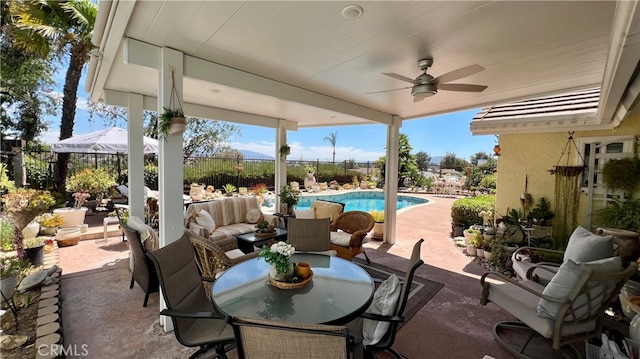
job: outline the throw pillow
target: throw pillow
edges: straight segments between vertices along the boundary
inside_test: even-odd
[[[577,263],[590,262],[611,257],[613,256],[612,236],[602,236],[594,234],[582,227],[578,226],[574,231],[569,239],[567,247],[565,251],[563,260],[564,262],[571,260]]]
[[[351,238],[351,234],[341,231],[337,231],[339,232],[331,232],[330,235],[330,243],[336,245],[344,247],[349,247],[350,245]]]
[[[585,273],[585,268],[571,260],[569,259],[560,266],[558,272],[554,275],[552,279],[543,290],[543,295],[551,297],[555,299],[564,299],[573,291],[578,281]],[[543,317],[554,319],[556,316],[561,306],[560,302],[551,301],[541,298],[537,306],[537,315]]]
[[[396,275],[392,274],[389,278],[383,281],[375,292],[372,302],[367,311],[369,313],[388,316],[393,315],[396,310],[400,297],[401,287],[400,282]],[[364,319],[362,328],[363,342],[364,346],[376,344],[380,341],[389,328],[390,322]]]
[[[315,209],[311,208],[311,209],[302,210],[294,209],[294,213],[296,218],[301,219],[315,219]]]
[[[251,209],[247,212],[246,217],[246,222],[250,224],[255,224],[259,222],[263,217],[263,215],[261,211],[257,209]]]
[[[198,224],[203,227],[207,229],[209,232],[213,232],[215,230],[216,226],[215,222],[211,216],[208,212],[204,210],[200,210],[200,212],[199,212],[194,215],[197,223]]]

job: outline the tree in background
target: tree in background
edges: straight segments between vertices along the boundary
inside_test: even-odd
[[[431,156],[429,155],[425,152],[423,151],[419,151],[421,152],[416,153],[415,157],[416,159],[416,163],[420,171],[427,171],[428,169],[429,164],[431,160]]]
[[[412,147],[409,142],[408,136],[404,134],[399,134],[399,141],[398,164],[398,187],[404,187],[404,182],[406,178],[412,179],[416,179],[418,174],[418,167],[415,156],[411,154]],[[386,156],[382,156],[376,161],[375,166],[380,169],[382,182],[384,182],[386,161]]]
[[[464,172],[469,163],[465,160],[456,156],[455,153],[447,152],[440,162],[441,169],[453,169],[459,172]]]
[[[53,67],[49,60],[37,57],[19,48],[14,47],[9,39],[9,34],[1,34],[0,39],[0,71],[1,75],[0,96],[0,131],[5,135],[12,132],[20,134],[20,138],[28,142],[33,140],[44,131],[48,129],[49,123],[43,120],[44,115],[56,115],[56,98],[53,92],[54,82],[52,78]]]
[[[89,58],[89,54],[93,47],[91,40],[97,13],[97,3],[90,0],[71,0],[67,1],[45,0],[11,0],[9,4],[12,26],[12,35],[16,45],[44,58],[53,54],[57,56],[69,56],[68,64],[63,92],[62,114],[59,140],[71,137],[73,133],[78,87],[82,69]],[[64,187],[68,170],[69,154],[61,153],[58,157],[58,186]]]
[[[335,151],[337,140],[337,131],[332,133],[331,133],[323,139],[326,141],[330,142],[333,148],[333,152],[332,163],[335,164]]]
[[[477,152],[476,154],[470,157],[471,172],[467,174],[467,180],[465,185],[469,188],[472,187],[478,187],[490,189],[495,189],[495,176],[494,172],[497,164],[497,160],[485,152]]]

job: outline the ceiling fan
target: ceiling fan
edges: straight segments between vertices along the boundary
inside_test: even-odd
[[[383,73],[384,75],[392,77],[399,80],[411,83],[413,85],[404,88],[366,93],[373,94],[412,88],[413,101],[417,102],[434,95],[440,90],[467,92],[483,92],[488,87],[483,85],[463,84],[452,84],[448,83],[474,74],[483,71],[484,67],[476,64],[451,71],[435,78],[426,72],[433,65],[433,59],[427,58],[418,61],[418,66],[423,73],[415,79],[416,80],[394,73]]]

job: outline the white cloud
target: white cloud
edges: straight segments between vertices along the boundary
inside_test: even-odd
[[[60,133],[60,131],[48,130],[48,131],[41,134],[36,138],[43,142],[50,144],[59,141]]]

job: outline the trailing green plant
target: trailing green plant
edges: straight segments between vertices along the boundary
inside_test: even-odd
[[[376,210],[372,210],[368,213],[370,213],[376,223],[384,223],[384,211]]]
[[[45,245],[45,240],[48,238],[42,237],[36,237],[32,238],[27,238],[23,239],[23,248],[25,249],[41,247]]]
[[[280,146],[279,153],[282,158],[286,158],[286,156],[290,154],[290,150],[291,150],[289,145],[288,144],[284,144]]]
[[[626,201],[614,200],[608,203],[606,207],[593,212],[594,218],[597,224],[602,227],[616,228],[634,231],[640,230],[640,200],[636,199],[627,199]]]
[[[451,211],[452,222],[455,224],[459,224],[466,228],[467,228],[474,224],[482,224],[482,218],[479,213],[483,211],[489,211],[493,213],[495,205],[495,195],[480,195],[480,196],[458,199],[452,204]]]
[[[85,190],[94,197],[105,193],[111,186],[115,185],[115,176],[100,168],[96,169],[86,168],[67,178],[66,185],[66,190],[71,193],[79,192]]]
[[[640,159],[634,156],[630,158],[614,159],[607,161],[603,167],[602,171],[603,181],[607,187],[613,190],[620,189],[625,191],[630,198],[637,190],[640,184]]]
[[[158,124],[160,136],[165,138],[168,134],[174,117],[185,117],[182,109],[173,109],[164,107],[162,113],[158,117],[159,124]]]

